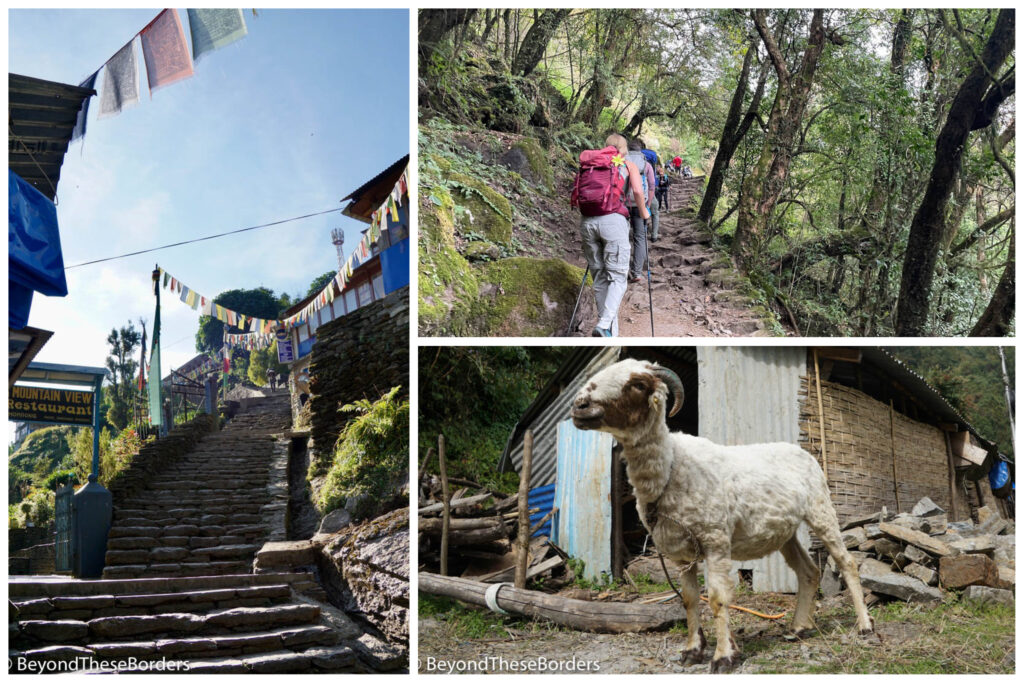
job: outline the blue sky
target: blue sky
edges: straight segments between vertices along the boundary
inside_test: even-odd
[[[237,43],[204,55],[195,65],[195,76],[149,93],[140,50],[140,102],[116,116],[98,120],[99,96],[93,97],[85,140],[72,143],[63,163],[57,206],[65,266],[91,260],[343,206],[340,199],[410,150],[408,10],[262,10],[243,11],[249,34]],[[262,287],[304,295],[313,278],[337,267],[336,251],[330,241],[331,228],[344,227],[348,252],[357,244],[363,224],[335,213],[233,236],[67,271],[69,295],[64,298],[35,297],[28,324],[56,332],[36,360],[102,366],[107,354],[105,339],[111,328],[142,317],[150,324],[155,310],[149,277],[155,262],[204,296],[213,297],[226,289]],[[9,10],[9,72],[76,85],[89,76],[161,11],[147,10]],[[199,314],[175,299],[162,297],[163,374],[192,357]],[[177,9],[188,37],[187,12]]]

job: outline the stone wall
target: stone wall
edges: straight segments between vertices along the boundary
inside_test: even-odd
[[[166,463],[191,451],[194,447],[205,435],[215,431],[219,428],[219,419],[216,415],[200,414],[191,421],[174,427],[166,437],[143,445],[139,452],[125,469],[118,473],[112,481],[104,484],[112,494],[114,507],[118,506],[128,497],[134,493],[143,490],[154,475],[164,467]]]
[[[8,528],[8,551],[11,552],[17,551],[52,540],[54,533],[54,528],[34,527],[27,527],[23,528]]]
[[[311,354],[310,374],[311,448],[325,452],[333,447],[347,419],[338,409],[343,405],[359,399],[377,400],[394,386],[403,386],[402,395],[407,397],[409,384],[409,291],[408,286],[392,293],[384,298],[318,328],[316,341]]]
[[[951,516],[948,461],[944,434],[937,427],[912,420],[894,411],[890,427],[890,407],[855,389],[836,383],[821,381],[829,483],[834,504],[841,522],[855,517],[878,512],[884,504],[890,512],[909,511],[923,497],[928,496]],[[804,399],[801,406],[801,446],[821,461],[821,432],[817,402],[817,392],[808,378],[803,378]],[[969,516],[968,500],[963,494],[963,486],[959,481],[956,491],[958,512],[961,519]],[[894,487],[894,452],[896,477],[898,487]],[[899,507],[895,500],[898,489]]]

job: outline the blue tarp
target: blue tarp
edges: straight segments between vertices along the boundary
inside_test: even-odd
[[[56,211],[54,203],[16,174],[9,170],[9,328],[20,329],[27,325],[33,290],[48,296],[66,296],[68,292],[65,276]]]
[[[529,509],[539,508],[538,511],[530,515],[530,521],[531,527],[537,523],[551,511],[554,501],[555,484],[554,483],[533,489],[528,492],[528,505]],[[542,536],[551,536],[551,520],[548,520],[545,525],[539,528],[533,535],[533,537]]]
[[[410,279],[410,269],[409,238],[404,238],[381,253],[381,263],[383,274],[384,292],[388,294],[396,290],[409,285]]]

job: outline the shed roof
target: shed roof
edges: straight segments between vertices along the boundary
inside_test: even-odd
[[[96,94],[96,90],[9,73],[8,107],[9,111],[9,168],[32,185],[50,199],[54,199],[64,157],[69,145],[79,112],[85,100]]]
[[[345,197],[340,201],[351,200],[342,213],[347,216],[369,223],[371,214],[384,202],[406,169],[410,158],[408,154],[395,162]]]

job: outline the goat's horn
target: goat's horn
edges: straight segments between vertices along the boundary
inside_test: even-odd
[[[674,416],[682,407],[685,394],[682,382],[678,375],[672,371],[659,365],[648,366],[652,373],[667,385],[674,400],[672,408],[668,414],[668,418]]]

